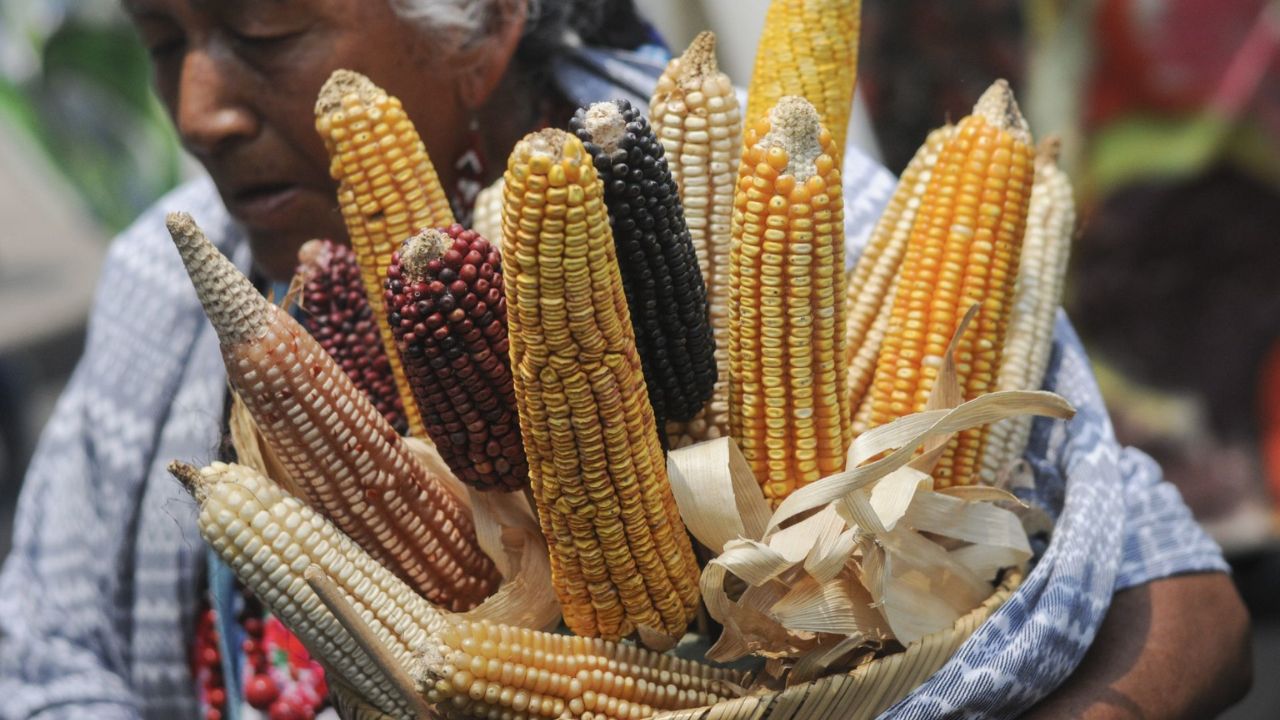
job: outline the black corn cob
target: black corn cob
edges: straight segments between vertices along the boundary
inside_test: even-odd
[[[569,125],[591,155],[602,182],[626,296],[649,395],[660,428],[665,420],[690,420],[710,399],[717,376],[712,329],[709,322],[706,291],[675,183],[668,168],[663,149],[643,113],[622,99],[579,109]]]
[[[304,326],[400,435],[407,431],[407,420],[372,309],[369,305],[354,252],[347,246],[325,239],[306,242],[299,251],[297,273],[302,276],[304,284],[299,300]]]
[[[511,491],[524,487],[528,481],[528,468],[520,432],[508,351],[506,304],[499,253],[489,242],[474,232],[456,224],[444,230],[425,229],[406,240],[389,265],[384,297],[390,323],[405,371],[427,431],[457,478],[478,489]]]

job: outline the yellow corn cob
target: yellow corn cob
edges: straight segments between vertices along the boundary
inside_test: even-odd
[[[855,413],[853,432],[855,436],[867,429],[859,426],[856,414],[867,394],[892,305],[892,290],[914,221],[941,149],[953,134],[954,126],[947,125],[932,131],[903,172],[893,196],[877,224],[847,283],[845,364],[848,369],[846,384],[849,408]]]
[[[616,639],[644,626],[676,635],[682,634],[698,603],[698,568],[673,499],[637,350],[599,178],[580,140],[556,129],[525,136],[510,156],[504,184],[504,261],[512,368],[521,428],[542,529],[550,545],[553,579],[567,625],[578,634]]]
[[[502,625],[450,618],[428,643],[420,680],[423,694],[448,717],[467,718],[553,719],[560,718],[647,718],[659,711],[707,706],[741,693],[737,685],[745,680],[740,673],[600,639],[565,636]]]
[[[741,149],[742,120],[738,101],[729,77],[718,70],[715,58],[715,34],[705,31],[696,37],[682,56],[671,61],[660,79],[650,104],[650,120],[655,133],[663,145],[668,165],[679,188],[687,225],[696,250],[707,293],[710,319],[714,335],[717,378],[711,399],[692,421],[667,423],[668,438],[673,449],[724,436],[729,433],[728,406],[729,369],[728,342],[729,259],[734,188]]]
[[[265,477],[245,466],[216,463],[202,469],[176,462],[168,467],[199,503],[198,526],[203,537],[246,586],[302,641],[310,652],[370,702],[386,712],[404,716],[410,711],[369,655],[359,649],[353,639],[317,597],[303,576],[309,566],[318,565],[335,583],[348,603],[356,609],[393,660],[406,669],[412,666],[414,654],[442,625],[442,615],[325,519]]]
[[[843,205],[835,145],[828,130],[822,128],[814,108],[802,98],[786,97],[763,122],[747,129],[734,209],[730,300],[731,430],[767,496],[776,504],[797,488],[843,468],[850,432],[850,413],[846,405],[844,354],[844,282]]]
[[[890,285],[887,289],[880,308],[861,343],[859,351],[850,364],[848,371],[851,377],[856,373],[861,376],[862,388],[859,392],[851,381],[846,384],[849,389],[850,408],[853,412],[852,434],[855,438],[870,429],[872,414],[872,393],[868,392],[872,383],[879,350],[889,326],[895,296],[893,282],[896,277],[896,271],[894,276],[889,279]]]
[[[334,71],[321,90],[316,106],[316,127],[331,158],[330,173],[339,183],[338,200],[371,305],[409,422],[410,434],[420,438],[427,437],[387,322],[383,302],[383,283],[391,257],[405,237],[423,226],[447,227],[455,221],[427,151],[398,99],[390,96],[364,76],[348,70]]]
[[[872,426],[924,409],[947,346],[959,322],[972,303],[982,306],[957,347],[956,363],[963,399],[968,400],[994,389],[1009,314],[1032,183],[1032,155],[1029,130],[1005,81],[997,81],[960,123],[938,159],[915,222],[899,274],[888,332],[882,343],[872,386]],[[962,432],[948,447],[933,473],[939,486],[976,483],[985,428]]]
[[[480,192],[476,198],[473,214],[473,223],[472,228],[475,232],[489,241],[495,249],[500,249],[502,242],[502,210],[503,180],[500,178]]]
[[[836,151],[833,155],[838,165],[843,153],[856,80],[861,8],[861,0],[773,0],[768,7],[749,86],[746,125],[750,128],[763,119],[782,97],[788,95],[804,97],[816,108],[823,126],[831,132]]]
[[[997,386],[998,390],[1038,389],[1042,382],[1051,351],[1055,314],[1062,298],[1075,216],[1074,197],[1069,179],[1056,163],[1058,144],[1055,138],[1041,144],[1035,161],[1036,169],[1013,304]],[[1024,451],[1030,433],[1032,417],[1004,419],[992,425],[983,457],[982,481],[996,485],[1009,467]]]
[[[171,214],[167,223],[202,304],[219,337],[229,380],[253,416],[268,445],[311,504],[430,601],[451,609],[471,608],[494,590],[499,580],[498,570],[478,546],[471,517],[461,503],[407,451],[404,441],[319,344],[286,312],[266,301],[250,282],[207,240],[188,214]]]

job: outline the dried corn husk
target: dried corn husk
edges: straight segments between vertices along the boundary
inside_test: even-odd
[[[698,540],[718,554],[705,568],[700,584],[709,613],[726,628],[707,658],[726,662],[750,654],[794,660],[815,654],[838,661],[860,646],[876,648],[893,639],[905,646],[950,627],[989,597],[1000,569],[1023,566],[1032,553],[1017,515],[993,502],[1017,500],[1011,494],[990,487],[961,492],[935,492],[929,472],[953,433],[1003,418],[1027,413],[1067,419],[1075,412],[1065,400],[1051,393],[1019,391],[991,393],[960,405],[954,363],[949,349],[927,409],[865,433],[851,446],[846,470],[793,492],[766,521],[768,505],[731,439],[724,438],[671,452],[669,474],[685,524]],[[811,658],[801,670],[811,676],[826,668]],[[730,578],[747,588],[734,597],[725,588]],[[956,334],[963,332],[971,311]]]

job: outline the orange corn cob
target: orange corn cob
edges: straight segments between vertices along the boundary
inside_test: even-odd
[[[768,498],[777,503],[798,487],[843,469],[850,433],[849,411],[846,407],[844,353],[844,296],[843,207],[836,149],[831,134],[821,127],[815,109],[801,98],[786,97],[766,119],[747,130],[734,209],[730,302],[730,428]]]
[[[229,380],[249,409],[267,442],[307,500],[361,546],[431,602],[450,609],[469,609],[494,590],[500,578],[493,564],[476,543],[473,521],[461,503],[407,451],[402,439],[311,336],[293,318],[261,296],[243,274],[207,240],[188,214],[170,214],[167,224],[207,314],[218,334]]]
[[[504,183],[504,263],[512,370],[531,484],[543,530],[550,546],[553,579],[567,625],[576,633],[613,639],[628,635],[642,625],[674,635],[682,635],[698,604],[698,567],[674,501],[637,350],[600,181],[589,155],[577,138],[558,130],[543,130],[519,141],[510,157]]]
[[[972,303],[982,306],[957,347],[956,364],[964,401],[993,390],[1003,347],[1032,185],[1033,165],[1029,130],[1005,81],[997,81],[960,123],[938,159],[912,230],[897,282],[892,313],[879,356],[871,392],[873,427],[924,409],[947,347],[959,321]],[[975,483],[986,432],[986,427],[960,432],[933,471],[939,486]]]
[[[399,359],[383,305],[383,283],[391,257],[405,237],[422,226],[441,227],[453,224],[454,217],[425,146],[398,99],[389,95],[363,75],[347,70],[336,70],[322,88],[316,106],[316,127],[331,158],[330,173],[339,183],[338,201],[362,275],[369,304],[373,309],[406,413],[411,434],[425,438],[425,432]]]

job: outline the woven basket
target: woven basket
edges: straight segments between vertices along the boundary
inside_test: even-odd
[[[782,690],[743,697],[700,708],[660,713],[651,720],[761,720],[768,718],[794,720],[869,720],[904,698],[945,664],[957,650],[1020,586],[1023,578],[1022,572],[1011,571],[988,599],[949,628],[926,636],[908,646],[904,651],[869,662],[845,674],[832,675]],[[395,720],[365,704],[346,686],[331,686],[331,696],[340,716],[347,720]]]

